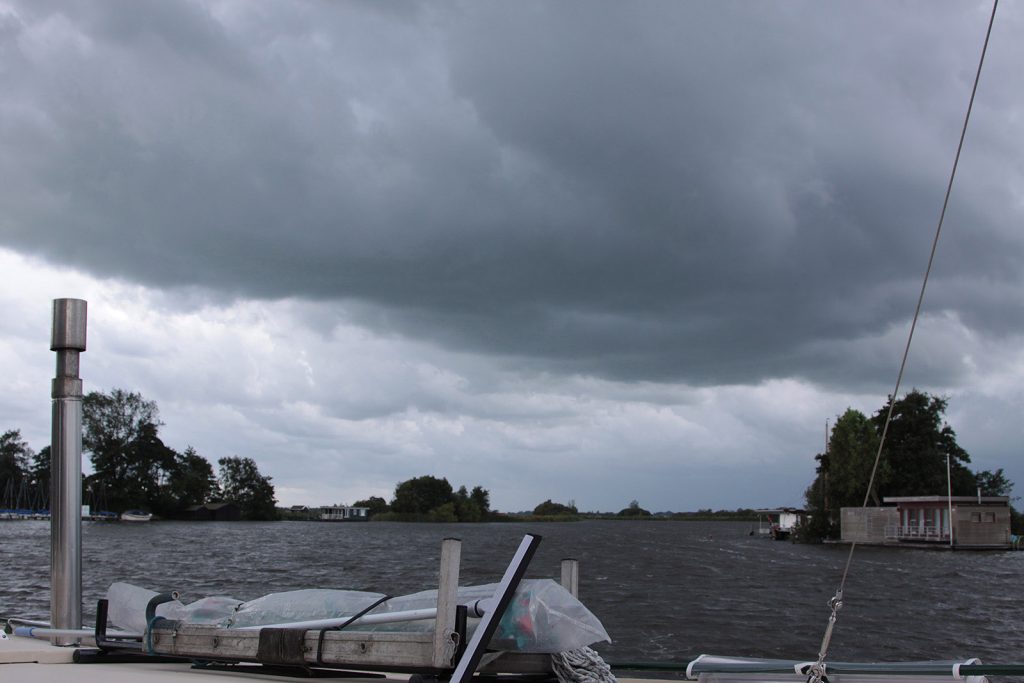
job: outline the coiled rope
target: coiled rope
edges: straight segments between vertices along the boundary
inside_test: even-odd
[[[578,649],[552,654],[551,659],[552,667],[560,683],[616,683],[616,678],[612,673],[611,668],[600,656],[596,651],[589,647],[584,647]]]

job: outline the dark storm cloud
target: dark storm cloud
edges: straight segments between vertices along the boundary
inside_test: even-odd
[[[872,363],[873,346],[855,346],[905,323],[913,305],[978,53],[986,15],[975,6],[951,3],[918,5],[536,3],[446,5],[160,3],[30,4],[0,13],[3,101],[0,105],[1,244],[89,270],[158,286],[199,285],[231,297],[291,297],[343,301],[369,325],[543,369],[616,378],[728,383],[792,376],[837,383],[890,377],[891,363]],[[950,217],[962,231],[945,244],[932,308],[950,309],[979,331],[1019,332],[1021,240],[1004,226],[1020,220],[1018,149],[1007,147],[1006,134],[1021,106],[998,79],[1021,56],[1008,28],[997,33],[981,94],[977,141]],[[1005,26],[1020,25],[1019,11],[1006,8]]]

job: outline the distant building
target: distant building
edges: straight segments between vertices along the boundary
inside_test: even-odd
[[[994,549],[1011,547],[1009,496],[942,496],[883,497],[883,507],[861,508],[841,508],[841,537],[844,542],[890,545],[909,545],[971,549]]]
[[[369,518],[369,507],[356,507],[350,506],[336,505],[334,506],[323,506],[319,508],[319,519],[322,521],[367,521]]]
[[[806,511],[795,508],[780,508],[776,509],[765,509],[755,510],[762,519],[767,519],[769,525],[759,527],[759,534],[777,540],[785,540],[801,526],[806,515]]]

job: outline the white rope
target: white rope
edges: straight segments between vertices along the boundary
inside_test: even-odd
[[[552,654],[551,659],[553,669],[560,683],[618,683],[609,666],[596,651],[589,647],[584,647],[578,649]]]

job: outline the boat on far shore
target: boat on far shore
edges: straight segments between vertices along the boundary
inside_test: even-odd
[[[152,514],[141,510],[129,510],[122,513],[119,519],[124,522],[149,522],[152,518]]]
[[[756,531],[761,538],[770,538],[774,540],[788,540],[792,534],[798,529],[806,514],[805,510],[793,508],[781,508],[777,509],[768,509],[756,510],[762,523]],[[751,535],[755,534],[755,530],[751,529]]]

